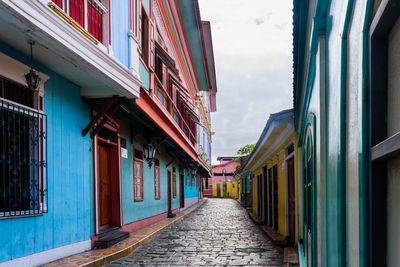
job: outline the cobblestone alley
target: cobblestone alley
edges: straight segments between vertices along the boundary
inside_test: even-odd
[[[133,252],[128,256],[118,260],[107,266],[227,266],[281,266],[283,249],[278,246],[272,244],[256,225],[251,221],[246,212],[234,199],[209,199],[205,204],[174,226],[143,246]]]

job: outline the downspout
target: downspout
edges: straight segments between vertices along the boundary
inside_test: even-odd
[[[371,16],[373,8],[374,0],[365,0],[367,1],[362,34],[363,36],[363,49],[362,72],[362,86],[361,119],[358,121],[361,121],[360,133],[361,137],[361,145],[359,155],[359,219],[360,223],[359,238],[359,266],[364,267],[371,266],[372,261],[371,259],[372,251],[370,247],[370,241],[369,234],[372,232],[370,228],[368,207],[370,207],[368,195],[369,195],[370,156],[368,147],[370,147],[369,140],[369,132],[361,129],[370,129],[369,120],[368,88],[369,70],[369,29],[371,21]]]
[[[338,172],[339,176],[338,183],[338,194],[339,198],[338,207],[338,241],[339,249],[338,262],[339,266],[346,266],[347,260],[346,215],[346,180],[347,176],[346,167],[346,125],[347,103],[347,57],[348,41],[347,43],[349,27],[354,7],[354,0],[349,0],[347,6],[344,24],[343,26],[341,48],[341,62],[340,101],[340,141],[338,159]]]

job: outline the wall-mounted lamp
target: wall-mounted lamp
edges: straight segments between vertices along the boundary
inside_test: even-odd
[[[32,90],[32,91],[36,91],[38,87],[40,80],[40,79],[37,73],[33,68],[32,59],[33,58],[32,47],[34,44],[34,42],[32,41],[28,41],[28,42],[30,45],[30,65],[31,69],[30,69],[29,73],[25,74],[25,77],[28,88]]]
[[[154,159],[155,154],[157,147],[155,144],[151,143],[145,145],[143,150],[145,159],[147,160],[149,167],[151,167]]]
[[[197,174],[197,169],[193,168],[191,171],[192,178],[193,176],[194,178]]]

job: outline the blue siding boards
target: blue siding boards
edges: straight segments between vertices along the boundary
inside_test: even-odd
[[[157,153],[156,155],[160,160],[160,188],[161,200],[155,200],[154,179],[154,163],[150,168],[145,159],[144,164],[144,201],[134,201],[133,170],[133,152],[134,146],[143,149],[143,145],[147,142],[142,134],[135,135],[132,144],[130,140],[130,130],[128,124],[122,122],[121,129],[121,138],[125,138],[127,142],[128,158],[121,158],[122,186],[122,199],[123,221],[124,225],[128,224],[164,213],[168,212],[168,170],[170,170],[172,176],[172,168],[176,166],[176,175],[177,191],[176,198],[173,198],[172,187],[172,180],[171,183],[171,204],[172,210],[180,208],[179,167],[174,163],[170,164],[167,169],[166,165],[171,159],[167,154],[162,147],[160,149],[162,153],[161,155]],[[198,197],[198,190],[194,182],[192,187],[190,187],[188,182],[184,189],[185,198]],[[125,122],[128,121],[125,117],[121,119]],[[136,129],[136,131],[140,131],[140,129]]]
[[[198,190],[195,178],[191,178],[191,177],[187,171],[185,174],[185,181],[187,181],[187,183],[185,183],[184,194],[184,198],[187,199],[191,198],[198,197]],[[190,186],[190,179],[192,179],[192,186]]]
[[[128,68],[129,68],[129,41],[128,34],[130,30],[130,15],[129,17],[130,9],[129,0],[120,0],[116,1],[111,1],[112,16],[111,21],[112,19],[111,30],[112,30],[111,39],[112,47],[114,55],[118,60]]]
[[[48,213],[40,216],[4,219],[0,220],[0,241],[2,245],[0,251],[0,262],[6,261],[74,243],[91,239],[91,222],[93,222],[92,183],[92,162],[91,141],[89,137],[82,137],[81,132],[89,121],[89,107],[82,102],[79,87],[56,73],[36,63],[35,68],[51,77],[45,84],[44,110],[47,115],[47,132],[48,200]],[[28,65],[29,58],[4,44],[0,42],[0,51]]]

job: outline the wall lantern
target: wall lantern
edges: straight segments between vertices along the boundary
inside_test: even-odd
[[[40,79],[37,73],[33,68],[32,61],[33,55],[32,51],[32,47],[34,44],[34,42],[32,41],[28,41],[28,42],[30,45],[30,65],[31,69],[30,69],[29,73],[25,74],[25,77],[28,88],[32,90],[32,91],[36,91],[38,87],[40,80]]]
[[[145,145],[143,150],[145,159],[146,159],[150,168],[152,165],[157,147],[155,144],[151,143],[150,143],[146,145]]]
[[[194,177],[197,175],[197,168],[196,170],[195,168],[191,170],[191,174],[193,178]]]

